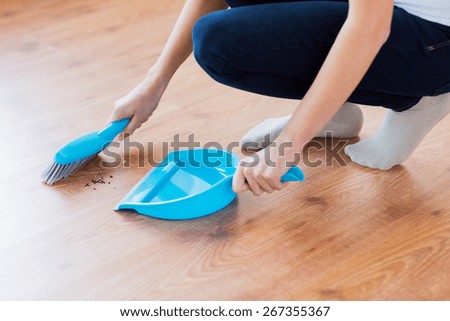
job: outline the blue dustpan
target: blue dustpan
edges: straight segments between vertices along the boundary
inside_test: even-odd
[[[193,219],[211,214],[225,207],[235,199],[236,195],[232,190],[232,178],[240,159],[236,155],[227,151],[216,149],[192,149],[171,152],[164,161],[144,176],[116,207],[115,210],[133,210],[141,214],[162,219],[177,220]],[[303,181],[304,175],[298,167],[293,167],[282,177],[282,181]]]

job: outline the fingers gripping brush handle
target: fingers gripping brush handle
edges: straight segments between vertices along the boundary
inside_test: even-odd
[[[60,149],[56,154],[54,158],[54,163],[47,168],[42,175],[43,181],[48,184],[51,185],[57,181],[70,175],[78,169],[86,164],[109,145],[113,141],[115,137],[125,129],[130,119],[126,118],[112,123],[102,130],[82,136],[72,141]]]

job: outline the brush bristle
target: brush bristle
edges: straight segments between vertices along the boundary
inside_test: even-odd
[[[71,163],[64,165],[62,165],[55,163],[50,164],[44,171],[41,176],[45,184],[51,185],[60,180],[69,176],[77,170],[82,167],[94,158],[97,155],[93,155],[84,159]]]

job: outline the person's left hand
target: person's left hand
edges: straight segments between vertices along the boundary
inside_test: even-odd
[[[272,193],[277,190],[280,190],[287,186],[287,182],[282,183],[281,178],[289,169],[288,165],[292,166],[295,154],[293,152],[292,148],[285,148],[284,153],[280,153],[279,144],[274,143],[254,154],[250,156],[243,158],[238,167],[234,175],[232,185],[233,191],[237,193],[249,190],[256,196],[259,196],[266,192],[268,193]]]

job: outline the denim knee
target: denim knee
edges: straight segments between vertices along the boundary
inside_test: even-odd
[[[239,78],[240,73],[229,64],[227,57],[232,46],[232,37],[228,31],[227,22],[223,10],[205,15],[198,20],[194,26],[192,34],[193,44],[193,51],[194,57],[197,62],[211,77],[220,82]]]

